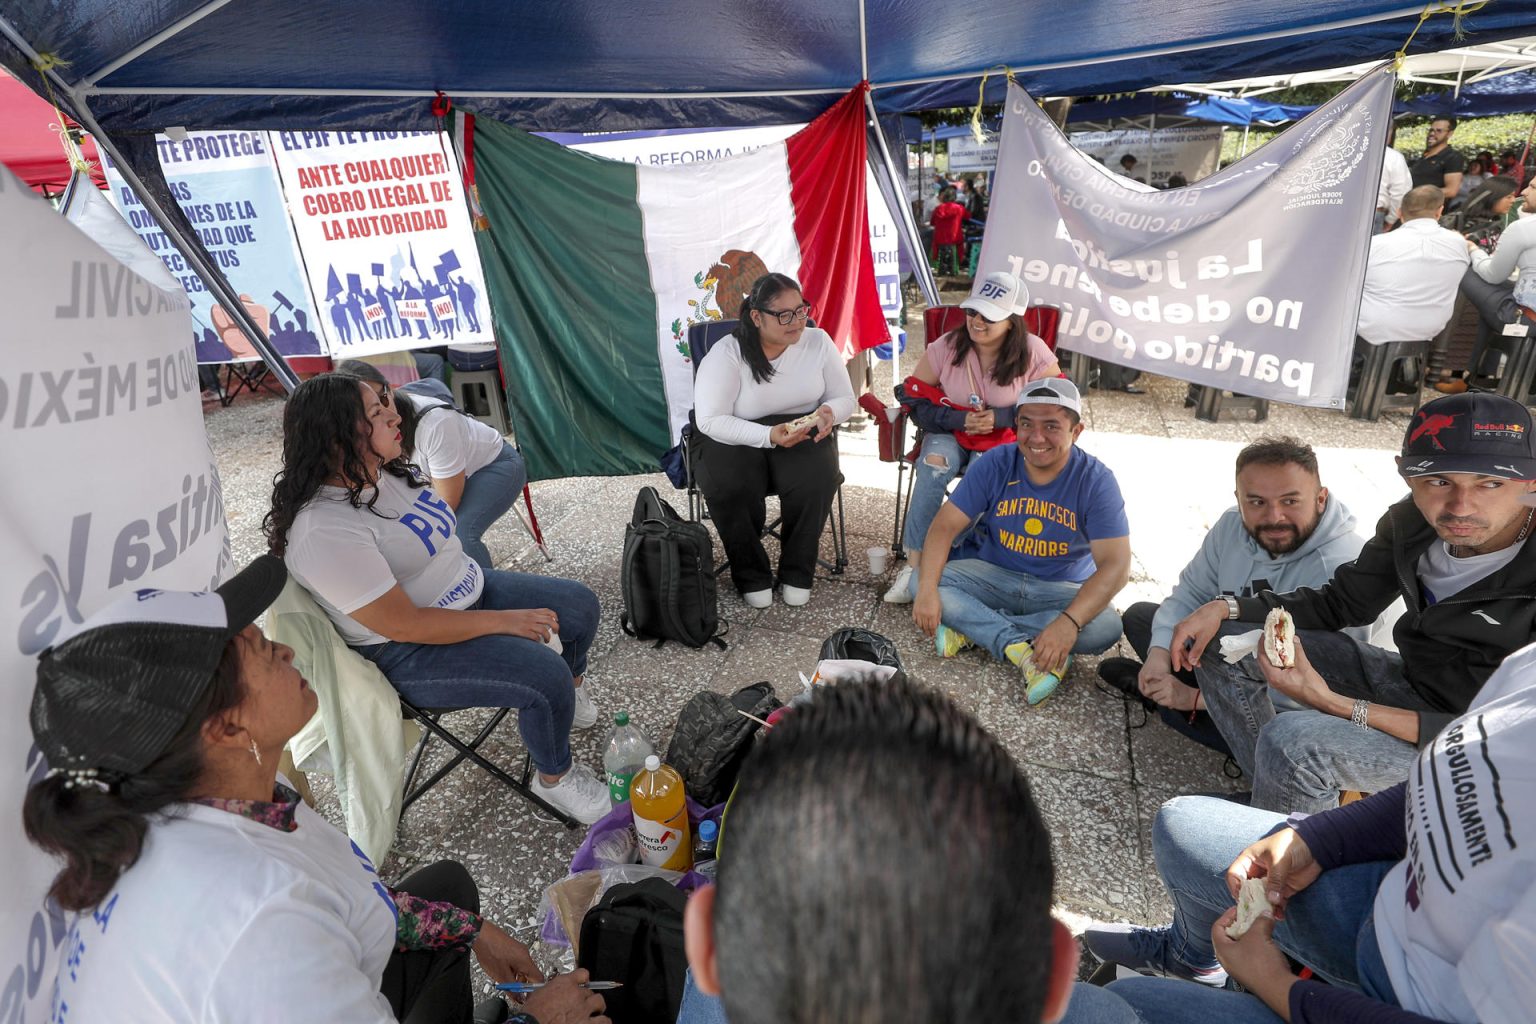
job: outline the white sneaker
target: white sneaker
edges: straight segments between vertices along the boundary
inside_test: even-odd
[[[810,588],[802,588],[784,584],[781,588],[781,596],[785,605],[795,607],[802,606],[808,603],[811,593]]]
[[[772,600],[772,589],[766,589],[742,593],[742,599],[750,608],[764,609],[770,607]]]
[[[883,596],[883,603],[900,604],[911,604],[914,600],[910,589],[913,577],[916,573],[916,567],[909,564],[901,569],[895,578],[892,585]]]
[[[587,683],[575,688],[575,704],[572,725],[572,729],[579,730],[585,730],[595,725],[598,719],[598,712],[591,697],[591,683]]]
[[[541,777],[536,774],[531,786],[535,793],[552,806],[584,824],[591,825],[606,815],[611,809],[608,787],[598,780],[588,767],[574,762],[571,767],[554,786],[547,786]]]

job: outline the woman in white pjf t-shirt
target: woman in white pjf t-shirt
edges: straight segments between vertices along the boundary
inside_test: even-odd
[[[361,378],[332,372],[306,381],[290,396],[284,415],[283,468],[274,485],[272,508],[263,524],[272,552],[284,558],[290,573],[324,608],[346,642],[378,667],[398,691],[416,706],[430,708],[512,707],[518,709],[518,726],[538,774],[531,787],[539,798],[589,824],[609,811],[607,788],[583,765],[572,763],[570,728],[589,728],[598,717],[582,679],[600,611],[594,592],[577,581],[483,568],[467,555],[457,535],[454,508],[418,477],[403,455],[398,414]]]
[[[505,1007],[473,1007],[468,950],[497,983],[541,979],[526,947],[478,913],[478,888],[462,865],[439,861],[387,888],[359,847],[308,806],[276,771],[284,746],[316,711],[316,696],[294,666],[292,649],[268,641],[253,622],[279,594],[287,578],[282,561],[266,554],[212,593],[145,590],[127,593],[64,633],[39,658],[30,715],[33,736],[51,771],[26,793],[22,822],[31,841],[63,862],[48,894],[75,919],[56,959],[59,970],[48,1019],[55,1024],[268,1021],[321,1024],[403,1021],[466,1024]],[[577,988],[586,972],[558,977],[530,998],[510,1022],[603,1021],[601,1000]]]
[[[776,575],[760,538],[766,523],[766,496],[778,494],[784,529],[777,575],[786,605],[803,605],[809,600],[819,541],[841,479],[833,428],[853,414],[854,398],[843,360],[829,334],[807,324],[812,310],[794,279],[775,273],[758,278],[741,307],[741,324],[734,333],[717,343],[699,365],[695,381],[695,416],[699,433],[694,457],[697,476],[729,562],[733,582],[748,606],[769,607]]]
[[[434,491],[453,508],[457,520],[456,532],[467,554],[484,570],[495,567],[482,535],[513,506],[528,480],[523,457],[496,429],[455,409],[451,391],[440,381],[426,377],[394,390],[378,368],[361,359],[343,361],[336,370],[368,381],[384,404],[393,406],[401,418],[402,447],[406,458],[419,467],[431,482]]]

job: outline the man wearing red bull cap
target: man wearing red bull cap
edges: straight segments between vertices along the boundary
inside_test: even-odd
[[[1194,668],[1213,720],[1253,784],[1252,807],[1282,813],[1315,813],[1336,806],[1341,791],[1383,792],[1406,779],[1420,751],[1469,706],[1506,656],[1536,641],[1536,542],[1532,538],[1536,484],[1536,449],[1531,412],[1518,401],[1489,393],[1471,392],[1433,400],[1411,418],[1397,464],[1412,493],[1389,508],[1355,561],[1341,566],[1323,587],[1209,601],[1178,625],[1172,639],[1174,666]],[[1150,929],[1110,924],[1087,929],[1083,939],[1099,959],[1221,986],[1227,977],[1210,956],[1192,953],[1188,936],[1176,928]],[[1212,638],[1228,618],[1258,624],[1276,606],[1291,612],[1297,632],[1295,667],[1277,669],[1261,651],[1228,665]],[[1369,623],[1399,596],[1407,606],[1394,628],[1397,653],[1369,646],[1340,631]]]
[[[1319,589],[1207,603],[1181,623],[1173,637],[1174,653],[1216,688],[1207,698],[1213,717],[1254,783],[1254,805],[1283,812],[1315,812],[1335,804],[1339,790],[1378,791],[1402,779],[1419,748],[1466,707],[1505,656],[1536,639],[1536,546],[1530,542],[1534,510],[1528,503],[1536,481],[1536,447],[1530,411],[1519,402],[1494,394],[1472,393],[1439,398],[1421,408],[1408,425],[1398,467],[1412,495],[1390,507],[1356,561],[1339,568],[1330,582]],[[1259,622],[1273,606],[1287,609],[1301,634],[1296,667],[1281,670],[1259,656],[1229,666],[1208,643],[1225,618]],[[1366,646],[1337,631],[1370,621],[1400,595],[1408,608],[1393,630],[1399,655]]]

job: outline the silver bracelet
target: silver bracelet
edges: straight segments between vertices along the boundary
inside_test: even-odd
[[[1355,700],[1350,717],[1351,723],[1356,727],[1362,729],[1368,729],[1368,710],[1371,702],[1363,699]]]

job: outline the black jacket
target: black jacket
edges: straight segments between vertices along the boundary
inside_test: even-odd
[[[1405,679],[1433,711],[1420,713],[1420,746],[1426,743],[1465,709],[1505,656],[1536,641],[1536,534],[1526,539],[1513,562],[1436,605],[1426,605],[1416,575],[1417,561],[1439,536],[1408,497],[1389,507],[1355,561],[1338,567],[1332,579],[1320,589],[1304,588],[1282,595],[1267,593],[1238,600],[1241,620],[1261,622],[1271,607],[1285,607],[1292,615],[1297,629],[1337,630],[1370,624],[1400,595],[1407,609],[1394,628],[1394,638],[1403,661]]]

